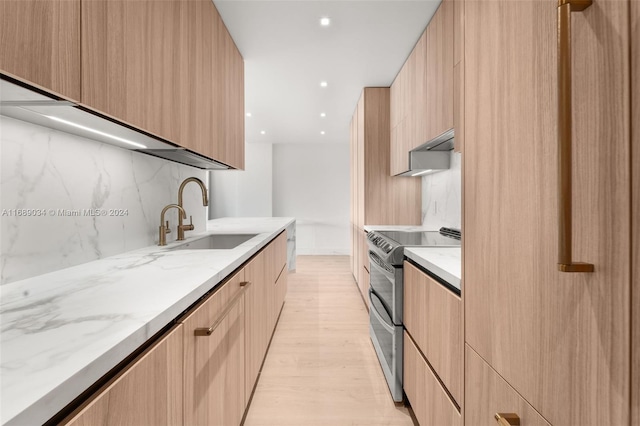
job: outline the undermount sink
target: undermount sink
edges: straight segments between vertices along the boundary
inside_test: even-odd
[[[258,234],[215,234],[182,244],[178,246],[171,248],[171,250],[217,249],[232,249],[256,236]]]

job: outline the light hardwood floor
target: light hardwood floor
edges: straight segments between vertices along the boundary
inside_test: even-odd
[[[406,408],[393,403],[369,337],[367,311],[350,272],[350,261],[348,256],[297,256],[297,273],[289,274],[289,287],[284,307],[277,327],[245,421],[246,426],[291,425],[301,426],[326,425],[413,425],[412,421]]]

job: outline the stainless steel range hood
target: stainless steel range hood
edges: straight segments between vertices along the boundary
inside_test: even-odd
[[[105,117],[100,116],[72,102],[56,99],[36,89],[29,88],[21,83],[0,76],[0,115],[6,116],[123,148],[140,152],[202,169],[213,170],[230,169],[227,165],[205,157],[127,126]]]
[[[449,169],[450,165],[450,152],[453,148],[454,136],[454,130],[451,129],[408,153],[408,171],[397,175],[398,176],[421,176],[432,173]]]

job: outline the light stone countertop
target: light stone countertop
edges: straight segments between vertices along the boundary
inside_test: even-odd
[[[0,421],[2,425],[41,424],[49,419],[164,327],[246,261],[293,222],[294,218],[225,218],[207,222],[207,232],[190,232],[184,242],[169,243],[166,247],[152,246],[0,286],[0,392],[1,396]],[[169,250],[176,246],[203,236],[220,233],[258,234],[232,250]]]
[[[461,247],[409,247],[404,249],[405,256],[459,290],[461,290],[461,272],[462,268],[461,259]]]
[[[433,231],[437,232],[439,229],[432,229],[419,225],[365,225],[363,229],[367,232],[376,231],[403,231],[407,232],[418,231]]]

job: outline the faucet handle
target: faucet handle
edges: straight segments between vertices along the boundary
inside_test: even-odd
[[[169,222],[167,219],[165,229],[165,233],[167,234],[171,233],[171,230],[169,226]]]

